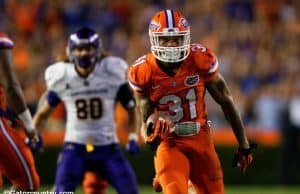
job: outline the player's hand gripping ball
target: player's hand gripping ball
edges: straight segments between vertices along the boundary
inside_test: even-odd
[[[170,132],[171,133],[174,126],[174,122],[172,121],[171,117],[168,112],[161,111],[157,111],[157,112],[152,113],[148,118],[146,122],[146,143],[150,146],[151,150],[156,150],[156,149],[160,143],[160,142],[169,137]]]

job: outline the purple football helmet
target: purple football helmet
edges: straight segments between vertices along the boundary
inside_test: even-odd
[[[68,59],[74,63],[74,64],[79,66],[83,68],[87,68],[94,64],[96,62],[100,55],[101,41],[98,34],[92,29],[85,27],[83,27],[78,30],[70,35],[68,42],[68,45],[66,50],[67,56],[70,58]],[[95,48],[95,52],[91,55],[86,55],[81,57],[77,57],[73,54],[73,50],[76,48],[81,48],[86,46],[91,46]]]

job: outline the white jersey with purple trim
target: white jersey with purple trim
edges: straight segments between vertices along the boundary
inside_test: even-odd
[[[126,82],[126,72],[128,65],[124,60],[116,57],[106,57],[96,64],[95,69],[85,78],[80,77],[76,71],[73,63],[59,62],[52,65],[47,68],[45,74],[45,79],[47,84],[48,90],[56,93],[57,95],[65,105],[67,113],[67,119],[65,141],[84,144],[89,143],[96,145],[106,145],[118,142],[115,130],[114,117],[114,113],[115,99],[120,86]]]

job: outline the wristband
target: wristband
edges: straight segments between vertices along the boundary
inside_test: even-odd
[[[25,111],[19,114],[18,115],[18,116],[22,121],[24,125],[27,132],[31,132],[35,130],[32,120],[32,117],[30,113],[29,109],[26,109]]]
[[[135,132],[131,132],[130,134],[129,132],[129,136],[128,139],[131,140],[138,141],[138,136]]]

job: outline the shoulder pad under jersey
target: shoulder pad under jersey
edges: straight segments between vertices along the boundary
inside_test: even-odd
[[[150,64],[153,59],[151,59],[151,56],[153,55],[144,55],[136,60],[130,68],[128,72],[128,75],[129,83],[132,89],[137,93],[142,94],[142,95],[147,94],[147,85],[150,80],[151,74],[152,73],[151,64]]]
[[[218,69],[218,61],[213,51],[200,44],[191,44],[191,54],[195,63],[197,66],[199,70],[208,74],[214,74]]]
[[[69,63],[62,62],[58,62],[49,66],[45,71],[45,79],[47,86],[49,90],[55,90],[57,87],[59,83],[63,82],[65,74],[66,74],[67,68],[67,67]]]
[[[0,49],[9,49],[13,48],[14,44],[12,40],[10,38],[9,39],[5,33],[1,33],[0,31]]]
[[[98,73],[97,70],[103,68],[100,66],[103,66],[104,70],[104,72],[112,76],[121,80],[126,80],[126,74],[128,67],[128,63],[127,65],[126,61],[121,58],[113,56],[109,56],[104,58],[103,58],[100,63],[99,68],[96,69],[96,73]]]

